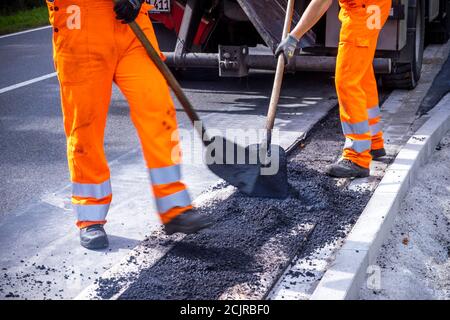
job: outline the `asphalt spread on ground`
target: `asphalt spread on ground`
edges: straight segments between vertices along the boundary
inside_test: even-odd
[[[228,197],[220,197],[200,206],[199,211],[203,214],[214,217],[216,223],[211,228],[186,237],[178,243],[162,258],[149,268],[145,269],[136,277],[131,285],[121,294],[120,299],[211,299],[234,298],[257,299],[263,297],[275,280],[274,275],[280,275],[296,255],[304,255],[342,236],[348,226],[355,223],[370,197],[370,192],[357,192],[346,189],[347,181],[332,179],[323,174],[325,166],[333,162],[339,157],[344,140],[339,125],[336,109],[323,121],[317,124],[307,140],[294,150],[288,161],[289,185],[289,197],[284,200],[250,198],[239,192],[234,192]],[[97,293],[103,299],[110,298],[117,293],[124,278],[105,279],[99,278]],[[174,245],[169,238],[151,236],[145,241],[145,246],[164,245]],[[226,192],[227,188],[224,184],[205,192]],[[309,234],[308,226],[314,225],[314,230]],[[133,256],[128,263],[133,263]]]

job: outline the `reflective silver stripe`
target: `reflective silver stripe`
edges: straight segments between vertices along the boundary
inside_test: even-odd
[[[181,180],[181,169],[180,165],[172,165],[174,166],[165,167],[161,168],[149,169],[149,173],[151,181],[153,185],[159,185],[173,183]]]
[[[73,204],[74,212],[76,213],[78,221],[101,221],[105,220],[110,206],[110,204],[94,205],[83,205]]]
[[[372,136],[377,134],[378,133],[382,131],[382,127],[381,123],[376,123],[378,124],[371,125],[370,128]]]
[[[379,106],[374,106],[376,107],[371,107],[373,108],[368,109],[368,113],[369,119],[373,119],[379,116],[381,113]]]
[[[191,200],[189,195],[187,191],[186,190],[182,190],[182,191],[175,193],[165,197],[160,198],[156,198],[156,203],[158,210],[160,213],[164,213],[171,209],[175,207],[185,207],[191,205]]]
[[[109,179],[104,182],[100,184],[88,184],[78,183],[72,182],[72,195],[75,196],[80,197],[100,199],[104,198],[108,196],[112,193],[110,180]]]
[[[348,122],[341,122],[342,126],[343,132],[345,135],[350,134],[364,134],[370,131],[368,121],[363,121],[358,123],[352,124],[346,123]]]
[[[361,153],[367,150],[370,150],[371,146],[371,140],[354,140],[347,138],[345,142],[344,149],[353,149],[355,152],[360,153]]]

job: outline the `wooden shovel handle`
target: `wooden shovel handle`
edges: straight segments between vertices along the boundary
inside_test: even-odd
[[[205,145],[210,141],[206,133],[206,129],[201,121],[194,108],[187,97],[184,93],[179,83],[165,63],[162,60],[160,56],[153,47],[151,43],[148,39],[145,34],[137,23],[134,21],[128,24],[138,39],[142,44],[150,58],[156,66],[163,76],[172,90],[188,116],[195,128],[198,132],[202,140]]]
[[[283,54],[278,57],[277,69],[276,70],[273,88],[271,97],[267,117],[266,128],[269,132],[273,129],[279,100],[282,83],[284,72],[285,64]],[[288,2],[284,24],[282,39],[286,38],[290,32],[294,9],[295,0],[288,0]]]

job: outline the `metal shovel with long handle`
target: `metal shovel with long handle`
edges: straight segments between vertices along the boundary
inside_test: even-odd
[[[252,148],[241,146],[220,136],[209,137],[206,129],[189,100],[184,93],[180,85],[170,70],[160,57],[142,30],[137,23],[134,21],[128,24],[145,49],[148,55],[166,80],[200,136],[203,143],[209,152],[207,155],[206,164],[209,169],[218,176],[248,195],[275,198],[285,198],[287,195],[287,176],[284,180],[286,184],[281,191],[280,187],[273,188],[277,181],[270,181],[272,177],[286,176],[286,161],[283,149],[282,155],[284,158],[284,173],[272,175],[261,175],[263,165],[258,156]],[[284,67],[284,60],[278,60],[277,76],[275,82],[274,92],[272,96],[267,125],[268,133],[272,130],[274,121]],[[292,19],[294,0],[289,0],[284,30],[283,34],[287,34],[290,28],[290,22]],[[251,159],[258,159],[253,163]]]

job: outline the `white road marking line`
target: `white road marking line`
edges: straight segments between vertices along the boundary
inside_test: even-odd
[[[41,81],[51,78],[56,76],[56,72],[54,72],[49,74],[32,79],[16,84],[3,88],[0,89],[0,94],[17,89],[18,88],[22,87]]]
[[[36,31],[38,31],[50,28],[52,27],[49,24],[48,26],[40,27],[23,31],[18,32],[4,35],[0,36],[0,39],[10,37],[19,35]]]

